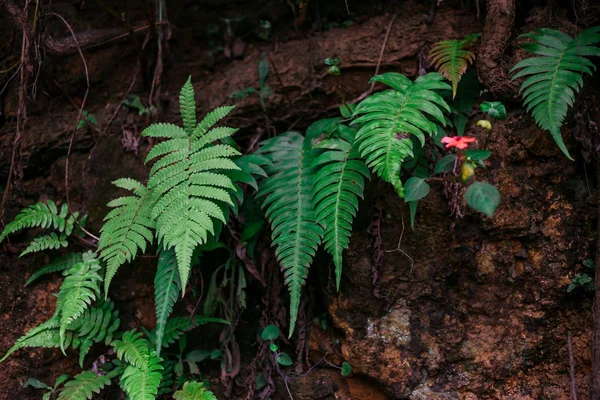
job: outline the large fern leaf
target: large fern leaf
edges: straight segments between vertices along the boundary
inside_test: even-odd
[[[272,227],[272,246],[276,247],[275,253],[284,273],[284,281],[290,291],[290,337],[294,330],[300,303],[301,292],[306,280],[311,262],[322,239],[323,229],[317,222],[312,189],[315,179],[314,158],[311,150],[305,146],[304,138],[298,132],[288,132],[261,143],[260,153],[266,155],[274,165],[268,168],[269,177],[261,183],[257,196],[264,199],[261,206],[266,210],[266,216]]]
[[[83,255],[83,260],[67,271],[65,280],[64,280],[58,295],[57,306],[57,310],[60,314],[60,333],[61,349],[64,354],[65,348],[65,334],[69,325],[80,316],[82,315],[99,293],[99,284],[102,280],[99,272],[101,268],[97,259],[93,253],[87,253]]]
[[[148,187],[153,193],[157,202],[153,208],[152,217],[156,219],[157,234],[164,247],[175,249],[183,294],[185,289],[189,275],[193,250],[196,246],[206,242],[208,235],[214,233],[214,220],[221,220],[224,224],[226,220],[221,204],[234,204],[230,191],[235,189],[234,183],[222,171],[240,169],[230,158],[240,153],[229,145],[212,143],[218,140],[231,136],[237,129],[225,127],[207,129],[226,115],[232,108],[221,108],[208,115],[196,126],[195,107],[192,83],[189,78],[181,91],[180,105],[184,129],[164,124],[150,126],[142,133],[144,136],[163,137],[170,139],[154,146],[147,156],[146,162],[160,157],[151,169]]]
[[[391,183],[400,197],[404,197],[404,190],[400,177],[400,169],[403,161],[408,157],[413,155],[412,144],[408,134],[414,134],[424,146],[425,139],[424,132],[434,136],[439,126],[427,117],[431,117],[445,127],[444,110],[450,112],[449,106],[435,90],[449,90],[450,86],[443,82],[443,77],[437,73],[432,73],[419,77],[413,83],[403,75],[396,73],[387,73],[373,77],[372,81],[381,82],[393,88],[369,96],[356,107],[352,124],[361,126],[356,137],[361,155],[372,170],[385,181]]]
[[[189,381],[190,382],[185,382],[181,390],[176,391],[173,395],[173,400],[217,400],[213,393],[205,388],[203,382]]]
[[[352,227],[352,223],[358,209],[358,197],[363,198],[364,178],[369,178],[369,170],[360,158],[356,146],[354,147],[355,131],[343,125],[338,125],[336,132],[333,136],[322,141],[315,147],[319,149],[326,149],[315,159],[315,169],[318,171],[315,178],[313,191],[316,208],[316,220],[324,226],[324,232],[323,241],[325,249],[332,255],[335,267],[337,289],[339,290],[342,268],[342,252],[348,248]]]
[[[108,294],[108,289],[114,276],[121,265],[134,259],[139,251],[145,252],[147,244],[152,244],[153,238],[154,220],[151,216],[153,205],[150,192],[138,181],[128,178],[123,178],[113,182],[117,187],[133,191],[133,196],[122,197],[109,202],[108,206],[113,208],[105,218],[105,223],[102,228],[99,244],[100,255],[107,265],[104,283],[105,298]]]
[[[528,112],[532,114],[537,123],[541,128],[549,131],[560,149],[568,158],[572,159],[568,152],[562,138],[560,129],[564,121],[569,107],[573,105],[575,99],[575,95],[583,85],[582,74],[587,74],[591,75],[596,66],[584,56],[600,56],[600,48],[594,45],[600,43],[600,26],[596,26],[580,33],[577,37],[573,38],[562,32],[551,29],[541,29],[521,36],[533,39],[534,43],[520,45],[526,50],[537,55],[521,61],[511,70],[521,70],[512,78],[528,77],[522,84],[520,90]]]
[[[466,70],[469,64],[475,60],[475,56],[473,52],[467,50],[477,39],[481,35],[477,34],[472,34],[461,40],[446,40],[438,42],[433,45],[429,55],[429,59],[439,73],[452,83],[453,100],[456,95],[458,84]]]
[[[128,364],[121,377],[121,386],[131,400],[152,400],[156,398],[162,377],[161,371],[163,368],[161,364],[163,360],[156,355],[155,351],[150,348],[150,343],[145,339],[141,337],[141,333],[137,333],[134,331],[129,331],[124,333],[121,340],[117,340],[112,343],[118,358]]]
[[[181,290],[181,285],[177,265],[177,258],[173,249],[166,250],[162,249],[159,254],[158,266],[155,278],[155,302],[157,323],[156,326],[156,352],[160,357],[160,352],[162,348],[163,338],[168,318],[172,311],[178,295]]]
[[[172,344],[182,336],[186,332],[198,326],[210,323],[216,323],[229,324],[229,322],[221,318],[209,317],[198,315],[191,318],[188,316],[177,316],[168,319],[164,326],[163,330],[162,341],[159,341],[157,335],[157,329],[148,332],[148,336],[153,343],[158,347],[159,343],[162,347],[167,347]]]
[[[103,388],[111,383],[110,379],[105,375],[99,375],[91,371],[86,371],[74,376],[74,379],[67,382],[65,384],[59,395],[58,400],[87,400],[92,399],[94,393],[98,394]]]

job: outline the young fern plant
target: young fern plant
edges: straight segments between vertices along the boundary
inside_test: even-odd
[[[100,268],[98,262],[93,253],[85,253],[81,261],[65,272],[65,278],[59,292],[55,313],[49,320],[30,330],[18,340],[8,351],[0,361],[4,361],[14,352],[19,349],[29,347],[44,347],[49,348],[60,347],[64,353],[65,348],[69,346],[80,349],[79,361],[82,366],[85,357],[93,344],[104,341],[106,345],[110,343],[119,326],[118,312],[114,308],[112,301],[99,301],[92,306],[90,304],[98,295],[101,278],[98,273]]]
[[[21,230],[29,228],[35,228],[52,229],[56,231],[41,235],[33,239],[25,250],[19,256],[23,256],[29,253],[39,252],[50,249],[57,249],[68,246],[67,238],[71,236],[75,229],[77,224],[84,225],[86,217],[79,218],[78,211],[69,216],[68,206],[65,202],[59,210],[55,202],[48,200],[45,202],[39,202],[24,209],[18,214],[12,222],[8,224],[0,234],[0,243],[10,234],[13,234]]]
[[[473,45],[480,35],[478,34],[472,34],[461,40],[447,40],[438,42],[434,44],[429,54],[429,59],[439,73],[452,83],[452,99],[456,98],[458,84],[462,76],[466,71],[469,64],[473,63],[475,59],[475,54],[467,49]]]
[[[523,96],[527,111],[531,113],[539,127],[550,132],[553,138],[560,149],[568,158],[572,159],[563,141],[560,129],[564,121],[569,107],[573,105],[576,93],[583,87],[583,74],[591,75],[596,68],[586,56],[600,56],[600,49],[597,45],[600,41],[600,25],[583,31],[574,38],[562,32],[552,29],[541,29],[521,36],[532,39],[533,43],[522,44],[521,47],[537,56],[524,59],[514,66],[512,71],[520,70],[512,79],[527,77],[520,87],[520,92]]]
[[[413,145],[409,135],[414,135],[424,146],[426,133],[432,136],[436,134],[439,128],[447,124],[443,111],[450,112],[449,106],[437,92],[452,89],[438,73],[430,73],[419,77],[413,82],[403,75],[396,73],[387,73],[373,77],[371,81],[381,82],[393,88],[371,95],[358,104],[354,112],[354,118],[351,124],[361,126],[356,135],[359,152],[370,168],[384,181],[391,183],[400,197],[404,197],[404,188],[400,178],[400,169],[406,158],[413,156]]]

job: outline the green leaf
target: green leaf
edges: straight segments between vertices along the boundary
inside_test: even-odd
[[[429,54],[429,58],[431,62],[441,75],[452,82],[453,99],[456,96],[458,84],[470,63],[474,61],[475,57],[474,53],[466,49],[474,43],[480,35],[478,34],[472,34],[461,40],[446,40],[438,42],[433,45]]]
[[[23,384],[23,388],[32,387],[36,389],[43,389],[52,390],[53,388],[43,382],[42,382],[37,379],[33,378],[30,378]]]
[[[434,174],[437,174],[452,171],[456,165],[457,159],[457,158],[456,154],[447,154],[438,161],[434,169]]]
[[[290,293],[290,324],[289,337],[293,333],[298,314],[302,289],[307,278],[310,265],[323,236],[323,227],[317,222],[315,205],[313,199],[313,187],[315,180],[314,153],[309,147],[311,141],[305,140],[298,132],[288,132],[261,143],[259,153],[270,159],[273,164],[266,169],[270,176],[261,183],[257,197],[262,199],[262,206],[272,229],[272,246],[276,248],[275,253],[284,274],[284,281]]]
[[[413,82],[403,75],[395,73],[387,73],[373,77],[371,81],[381,82],[389,86],[394,90],[386,90],[369,96],[357,106],[352,124],[361,126],[356,135],[358,143],[358,149],[369,168],[385,181],[391,183],[400,197],[404,197],[404,188],[400,179],[400,170],[404,161],[413,155],[413,143],[408,134],[414,135],[423,146],[425,142],[425,132],[433,137],[437,135],[439,124],[445,126],[447,121],[443,111],[450,112],[449,106],[437,92],[451,89],[439,74],[432,73],[421,76]]]
[[[417,201],[423,198],[428,195],[430,191],[430,187],[424,179],[416,177],[411,177],[406,181],[405,186],[405,196],[404,198],[406,202],[410,202]]]
[[[279,350],[278,346],[274,343],[270,343],[269,347],[271,351],[275,353],[276,352]]]
[[[497,101],[489,102],[484,100],[480,106],[481,111],[488,113],[492,118],[500,120],[505,120],[507,116],[505,106],[501,102]]]
[[[69,253],[65,255],[57,258],[51,262],[51,263],[35,272],[27,281],[25,284],[26,287],[38,279],[42,276],[50,273],[63,271],[72,268],[76,264],[82,261],[82,253]]]
[[[279,354],[277,358],[277,362],[281,365],[285,366],[289,366],[293,365],[293,361],[292,360],[287,354],[282,352],[282,353]]]
[[[260,58],[258,66],[259,80],[259,87],[262,88],[264,87],[265,83],[269,73],[269,62],[266,60],[264,52]]]
[[[417,207],[418,202],[416,201],[410,201],[412,202],[408,202],[409,208],[409,213],[411,229],[414,230],[414,224],[416,215]]]
[[[162,347],[164,334],[168,318],[173,311],[173,307],[181,290],[181,285],[177,265],[177,261],[175,253],[173,249],[167,250],[161,249],[159,255],[158,266],[155,278],[155,302],[157,323],[156,326],[156,336],[155,345],[156,353],[159,357]]]
[[[476,162],[485,160],[490,157],[491,153],[490,151],[486,150],[467,150],[466,152],[465,150],[465,155],[469,160],[474,161]]]
[[[575,39],[560,31],[544,28],[521,36],[532,39],[534,43],[527,43],[520,46],[526,50],[537,55],[519,62],[511,71],[520,70],[514,75],[513,80],[522,77],[526,77],[520,88],[527,111],[531,113],[539,127],[549,131],[559,148],[568,158],[572,160],[562,139],[561,130],[569,108],[575,102],[575,95],[583,85],[583,74],[591,75],[596,68],[594,64],[584,56],[600,55],[600,47],[594,46],[600,42],[600,26],[596,26],[583,31]]]
[[[350,375],[352,373],[352,369],[350,364],[349,363],[344,361],[342,364],[341,371],[342,376],[346,377]]]
[[[477,211],[481,212],[492,218],[493,215],[500,202],[500,194],[497,188],[490,184],[483,182],[476,182],[469,186],[465,194],[465,199],[468,205]]]
[[[280,332],[277,326],[273,324],[269,324],[271,325],[266,326],[261,333],[261,338],[266,341],[278,339]]]

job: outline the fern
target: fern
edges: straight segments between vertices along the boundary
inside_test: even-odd
[[[34,347],[53,348],[60,346],[60,339],[59,332],[60,320],[55,316],[49,320],[31,329],[24,335],[16,341],[14,345],[10,348],[0,361],[1,362],[5,361],[12,353],[22,348]],[[65,340],[67,341],[71,338],[70,336]]]
[[[154,221],[151,216],[153,204],[150,192],[140,183],[133,179],[125,178],[112,182],[118,187],[132,191],[134,195],[115,199],[107,204],[114,209],[105,217],[105,223],[101,230],[101,235],[98,247],[101,257],[107,264],[104,286],[105,297],[107,296],[109,287],[112,279],[121,265],[134,259],[139,251],[145,252],[147,244],[152,244],[153,238]]]
[[[39,202],[20,211],[20,212],[11,223],[7,224],[5,228],[0,235],[0,242],[8,235],[23,229],[36,227],[45,228],[53,228],[62,233],[63,231],[68,237],[72,232],[75,222],[78,217],[78,212],[72,215],[67,217],[68,213],[68,208],[66,204],[63,204],[59,212],[55,203],[51,200],[47,200],[47,203]]]
[[[151,349],[148,341],[141,337],[141,333],[137,333],[133,331],[124,332],[122,339],[113,342],[113,346],[118,358],[128,364],[120,378],[122,388],[131,400],[152,400],[156,398],[162,377],[161,371],[163,368],[161,364],[163,360]]]
[[[478,34],[472,34],[461,40],[447,40],[438,42],[434,44],[429,54],[430,60],[439,73],[452,83],[452,88],[453,100],[456,95],[458,84],[470,63],[474,62],[475,54],[466,49],[473,44],[480,35]]]
[[[533,39],[534,43],[522,44],[522,48],[538,56],[523,60],[513,67],[512,71],[521,69],[513,78],[528,77],[519,88],[528,112],[531,112],[539,127],[550,132],[561,151],[570,159],[572,159],[563,141],[560,130],[566,116],[568,107],[573,105],[576,94],[583,85],[582,75],[585,73],[591,75],[596,68],[585,56],[600,56],[600,48],[594,45],[600,42],[600,26],[596,26],[580,33],[577,37],[573,38],[562,32],[551,29],[540,29],[535,32],[526,34],[521,36]]]
[[[372,81],[381,82],[393,88],[370,96],[361,102],[356,108],[352,125],[362,125],[357,133],[358,149],[369,167],[385,181],[391,183],[400,197],[404,197],[404,190],[400,177],[400,169],[403,161],[408,157],[413,155],[411,141],[407,134],[414,134],[424,146],[425,140],[424,131],[430,135],[435,135],[438,129],[438,125],[428,119],[427,114],[445,127],[445,121],[443,110],[450,112],[448,104],[434,90],[447,90],[451,87],[443,82],[443,78],[438,73],[432,73],[419,77],[413,83],[403,75],[396,73],[387,73],[373,77]]]
[[[182,389],[175,392],[172,399],[179,400],[217,400],[213,393],[205,388],[203,382],[189,381],[190,382],[185,382]]]
[[[104,375],[99,375],[91,371],[86,371],[76,375],[75,375],[73,380],[66,382],[57,400],[87,400],[92,399],[94,393],[98,394],[103,388],[111,383],[110,379]]]
[[[214,221],[219,220],[225,223],[226,219],[220,204],[234,205],[230,190],[236,190],[233,182],[222,171],[240,169],[230,158],[240,153],[233,148],[225,144],[213,145],[214,141],[231,136],[237,129],[225,127],[209,128],[231,111],[231,107],[220,108],[208,114],[200,124],[196,125],[195,107],[192,84],[189,78],[181,91],[180,105],[184,129],[171,125],[159,124],[150,126],[141,134],[145,136],[162,137],[169,139],[154,146],[147,156],[147,162],[156,158],[160,158],[152,167],[148,184],[157,202],[153,208],[152,217],[156,219],[157,236],[166,248],[175,248],[182,290],[184,294],[190,270],[192,254],[195,247],[206,242],[209,234],[214,234]]]
[[[315,177],[313,190],[316,209],[316,220],[324,226],[323,244],[326,250],[332,255],[335,267],[336,279],[336,287],[339,291],[342,268],[342,252],[348,248],[352,227],[352,221],[358,209],[358,197],[363,198],[364,182],[364,177],[369,177],[369,170],[359,156],[357,149],[353,145],[356,133],[351,129],[343,125],[338,125],[335,136],[320,142],[316,147],[325,150],[315,159],[315,168],[318,172]]]
[[[167,250],[162,249],[159,254],[158,267],[154,282],[155,286],[155,299],[157,323],[156,328],[156,353],[160,356],[167,319],[171,313],[179,293],[181,289],[181,285],[177,267],[177,261],[175,253],[173,249]]]
[[[60,236],[53,232],[52,233],[44,235],[34,238],[28,246],[20,255],[20,257],[30,253],[38,252],[50,249],[58,249],[62,247],[67,247],[68,243],[67,241],[67,237],[65,233],[61,233]]]
[[[74,321],[68,328],[70,330],[74,332],[76,336],[75,341],[80,344],[79,364],[82,368],[84,359],[93,344],[104,341],[106,345],[111,343],[114,335],[119,327],[120,321],[118,317],[118,312],[111,300],[98,302],[94,307],[86,309],[82,316]]]
[[[61,349],[64,354],[65,344],[65,335],[68,325],[83,314],[86,309],[96,297],[99,292],[99,282],[103,281],[99,274],[100,266],[98,261],[93,253],[87,253],[83,255],[83,260],[67,271],[67,275],[62,285],[58,295],[57,308],[60,312],[60,335]]]
[[[42,268],[37,271],[26,281],[25,286],[27,286],[42,276],[50,273],[63,271],[69,269],[78,263],[82,261],[82,253],[69,253],[64,256],[60,257],[56,259],[46,266]]]
[[[174,367],[175,369],[176,362],[172,360],[164,360],[162,364],[163,368],[161,372],[162,376],[160,385],[158,391],[159,396],[173,393],[173,386],[175,382],[175,372]]]
[[[302,289],[305,283],[311,262],[322,239],[323,229],[317,222],[315,208],[313,202],[312,187],[315,177],[313,153],[304,145],[304,138],[297,132],[288,132],[261,143],[260,153],[266,155],[274,165],[266,170],[270,175],[260,186],[257,196],[264,199],[262,204],[272,228],[272,246],[276,246],[275,253],[284,273],[284,281],[290,291],[290,336],[294,332]]]
[[[162,347],[167,347],[172,344],[182,336],[186,332],[194,328],[194,327],[208,323],[217,323],[230,324],[226,320],[218,318],[201,316],[194,316],[192,321],[191,317],[184,316],[179,316],[168,319],[164,327],[162,342],[158,340],[157,333],[157,329],[150,332],[149,336],[157,347],[160,342]]]

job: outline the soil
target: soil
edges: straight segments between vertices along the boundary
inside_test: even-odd
[[[336,294],[329,258],[318,254],[308,281],[298,337],[284,346],[300,349],[298,359],[317,363],[324,355],[331,364],[351,363],[353,374],[347,378],[324,362],[289,386],[294,399],[523,399],[571,399],[567,335],[572,334],[576,384],[581,399],[588,393],[593,330],[592,295],[581,289],[568,293],[566,288],[577,273],[585,272],[584,259],[595,259],[598,199],[594,165],[566,160],[545,131],[540,130],[505,88],[503,76],[490,87],[507,104],[508,116],[490,131],[474,126],[483,115],[474,112],[465,134],[476,138],[480,147],[492,150],[493,157],[480,178],[498,186],[503,198],[495,217],[488,219],[466,208],[459,190],[435,185],[425,201],[420,202],[414,231],[408,225],[408,209],[386,185],[374,179],[366,192],[345,261],[341,290]],[[151,121],[178,121],[177,95],[180,87],[190,74],[197,94],[199,114],[221,105],[237,105],[228,123],[242,128],[235,138],[244,146],[259,138],[292,129],[302,131],[317,119],[335,115],[340,102],[336,79],[327,74],[323,59],[338,56],[342,62],[340,84],[346,99],[354,99],[369,89],[389,23],[393,20],[379,72],[396,71],[412,77],[428,66],[424,54],[438,40],[460,38],[484,30],[485,16],[478,17],[475,3],[444,0],[435,7],[420,1],[348,2],[353,14],[348,18],[344,3],[310,2],[306,16],[282,1],[261,0],[256,2],[206,0],[168,3],[168,14],[172,30],[154,115],[138,115],[137,111],[123,106],[108,123],[128,92],[148,102],[156,50],[153,43],[140,54],[129,37],[84,50],[91,88],[85,108],[98,122],[76,131],[69,160],[71,208],[87,213],[90,231],[99,232],[107,202],[119,194],[110,182],[125,175],[142,180],[147,172],[143,162],[151,143],[138,135]],[[84,68],[77,53],[45,56],[27,102],[27,122],[17,159],[16,178],[8,197],[4,222],[13,219],[19,209],[42,199],[65,200],[64,170],[68,146],[86,85]],[[51,317],[60,280],[58,273],[25,288],[27,277],[50,260],[45,256],[17,258],[30,235],[13,235],[0,250],[0,354],[4,353],[24,332]],[[222,385],[218,364],[203,369],[220,399],[228,391],[232,398],[244,398],[243,381],[256,367],[252,362],[259,349],[252,335],[265,318],[285,323],[287,298],[273,260],[260,263],[269,291],[248,273],[248,309],[240,318],[241,374],[229,388]],[[39,391],[21,386],[31,376],[50,384],[62,373],[74,374],[80,371],[75,354],[65,357],[55,349],[19,350],[0,366],[0,399],[39,399]],[[122,268],[111,290],[125,329],[154,327],[153,282],[155,263],[150,257]],[[516,35],[544,26],[574,29],[570,5],[516,1],[520,13],[509,30],[504,59],[490,57],[487,73],[523,56],[516,46]],[[58,2],[43,7],[62,14],[76,31],[124,27],[97,2]],[[18,102],[18,79],[9,83],[0,98],[0,183],[8,178]],[[257,95],[235,100],[231,94],[258,85],[258,64],[263,53],[272,68],[267,83],[272,91],[263,113]],[[596,80],[588,82],[575,107],[586,112],[589,120],[600,124]],[[117,1],[105,1],[135,27],[148,22],[146,7]],[[20,52],[20,36],[7,24],[0,27],[0,36],[11,38],[0,46],[2,69]],[[581,126],[571,114],[562,133],[574,156],[587,148],[575,140]],[[66,37],[68,32],[61,23],[48,17],[43,27],[55,37]],[[288,398],[283,380],[273,375],[278,389],[273,398]],[[199,270],[192,281],[199,288],[211,275]],[[579,23],[589,23],[599,11],[590,7]],[[273,22],[268,38],[261,29],[261,19]],[[203,329],[192,341],[215,341]],[[179,308],[183,312],[194,303],[187,298]],[[116,387],[104,398],[119,398]],[[88,357],[88,368],[101,351]]]

